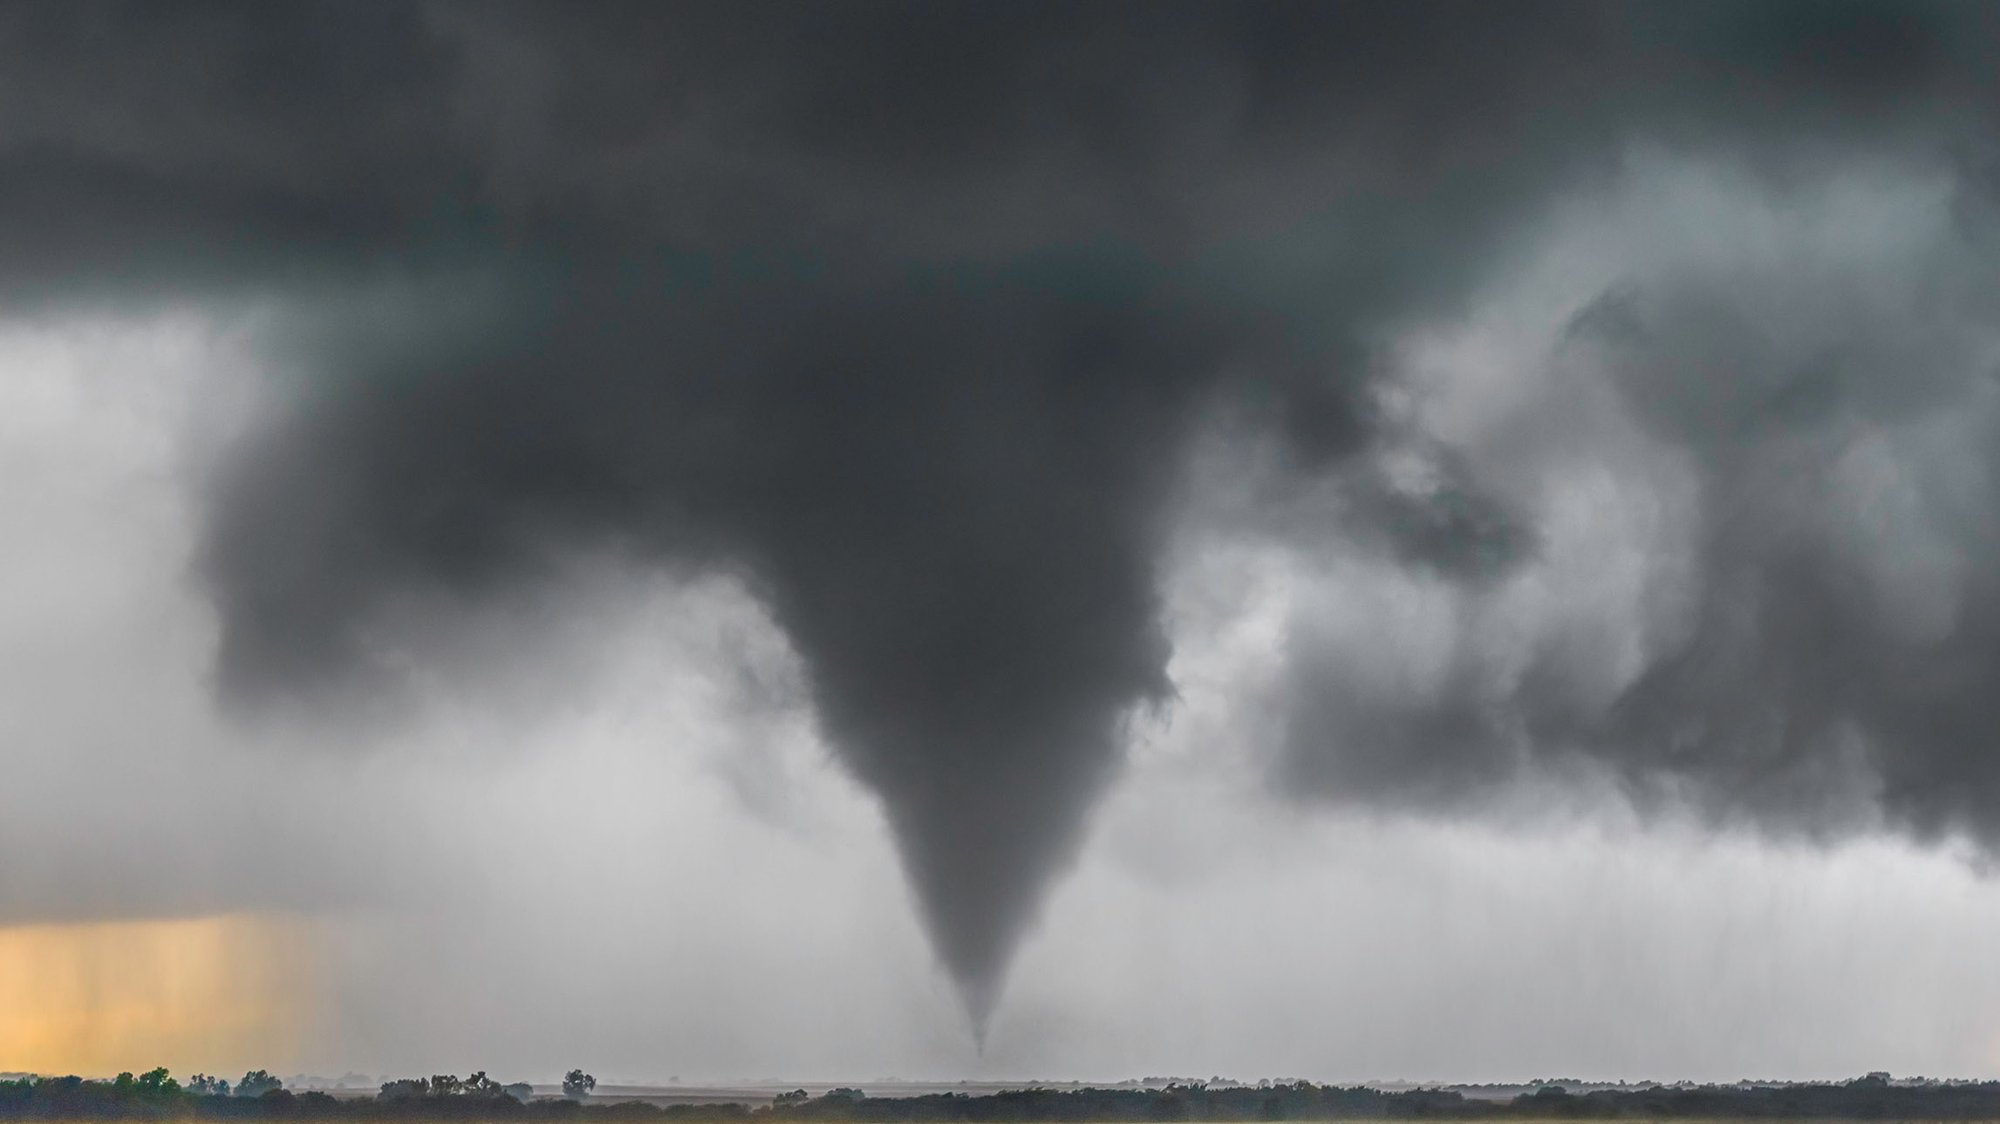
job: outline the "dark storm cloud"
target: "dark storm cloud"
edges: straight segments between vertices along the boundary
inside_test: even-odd
[[[1170,697],[1157,571],[1190,437],[1221,412],[1277,436],[1287,474],[1314,480],[1376,445],[1377,345],[1399,324],[1454,305],[1553,196],[1606,170],[1633,140],[1723,148],[1786,176],[1843,147],[1976,157],[1990,19],[1983,9],[1830,3],[1744,5],[1122,4],[327,5],[14,3],[2,9],[8,95],[0,112],[0,283],[17,303],[278,295],[300,309],[269,352],[303,379],[221,465],[208,490],[201,571],[222,617],[218,680],[233,705],[395,698],[433,608],[509,596],[555,572],[565,552],[608,547],[658,566],[739,573],[802,656],[820,723],[846,766],[881,796],[939,952],[981,1018],[1049,876],[1074,854],[1086,813],[1117,766],[1126,716]],[[1810,554],[1767,556],[1753,543],[1715,542],[1720,589],[1796,563],[1801,577],[1743,626],[1760,636],[1746,680],[1785,676],[1787,703],[1821,721],[1846,697],[1886,728],[1922,709],[1926,740],[1886,770],[1893,800],[1924,807],[1926,786],[1988,776],[1947,746],[1988,727],[1974,696],[1986,645],[1967,634],[1937,666],[1888,666],[1869,633],[1806,602],[1839,600]],[[1475,585],[1534,555],[1536,531],[1476,482],[1456,477],[1425,495],[1361,486],[1345,517],[1409,566]],[[1471,702],[1391,716],[1324,667],[1310,705],[1341,712],[1338,775],[1478,777],[1492,726]],[[1698,699],[1665,670],[1621,712],[1662,738]],[[1663,768],[1709,777],[1705,759],[1668,757]]]
[[[1999,230],[1988,199],[1942,193],[1836,212],[1843,230],[1766,231],[1774,244],[1690,267],[1685,260],[1592,299],[1572,317],[1544,360],[1560,369],[1552,396],[1575,395],[1586,381],[1614,394],[1622,424],[1543,398],[1516,440],[1545,471],[1580,472],[1603,468],[1604,456],[1575,457],[1564,445],[1607,439],[1674,466],[1653,490],[1690,489],[1684,558],[1668,559],[1652,579],[1655,606],[1615,625],[1643,638],[1645,661],[1614,693],[1602,690],[1610,658],[1560,621],[1501,642],[1475,618],[1494,604],[1471,586],[1450,611],[1452,643],[1433,674],[1385,691],[1360,652],[1329,637],[1306,638],[1291,668],[1296,704],[1287,735],[1287,779],[1347,801],[1454,807],[1537,772],[1580,772],[1614,781],[1642,804],[1687,803],[1711,817],[1826,836],[1882,822],[1926,840],[1968,833],[1989,848],[1996,837],[1996,718],[1986,686],[2000,670],[2000,602],[1992,577],[2000,560],[1999,452],[2000,318],[1991,253]],[[1595,564],[1617,567],[1620,530],[1604,530]],[[1693,578],[1661,577],[1677,565]]]
[[[1587,327],[1655,430],[1695,451],[1703,470],[1704,522],[1698,548],[1705,583],[1684,643],[1639,680],[1613,717],[1616,744],[1630,748],[1641,773],[1687,773],[1719,798],[1810,820],[1827,804],[1855,794],[1825,788],[1862,783],[1889,818],[1928,837],[1969,828],[1989,843],[1999,838],[2000,755],[1990,686],[2000,672],[2000,526],[1992,503],[2000,430],[1983,408],[2000,375],[1999,356],[1966,347],[1967,336],[2000,328],[1991,270],[1944,253],[1929,262],[1940,295],[1883,311],[1842,305],[1809,309],[1792,322],[1775,310],[1758,325],[1708,295],[1671,292],[1633,299],[1624,316]],[[1875,511],[1855,510],[1842,469],[1861,464],[1876,434],[1912,428],[1927,417],[1958,415],[1945,454],[1905,457]],[[1727,390],[1688,394],[1716,368],[1739,372]],[[1944,308],[1954,295],[1972,295],[1974,308]],[[1874,543],[1856,544],[1854,526],[1867,528]]]

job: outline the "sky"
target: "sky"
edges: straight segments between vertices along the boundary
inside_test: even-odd
[[[1976,5],[1880,3],[1397,5],[53,4],[0,4],[0,527],[0,1070],[557,1074],[581,1064],[606,1081],[1291,1077],[1344,1081],[1989,1075],[2000,1065],[1999,887],[2000,711],[2000,324],[1993,12]]]

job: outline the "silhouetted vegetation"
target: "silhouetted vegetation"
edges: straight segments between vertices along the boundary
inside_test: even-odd
[[[238,1097],[253,1098],[262,1097],[264,1094],[282,1089],[282,1081],[263,1070],[248,1071],[235,1087],[234,1095]]]
[[[584,1104],[570,1097],[530,1099],[527,1085],[503,1085],[480,1072],[463,1079],[449,1074],[389,1081],[373,1096],[289,1091],[260,1069],[234,1084],[199,1073],[183,1085],[160,1067],[136,1077],[126,1072],[108,1081],[45,1077],[0,1081],[0,1118],[120,1120],[192,1119],[568,1121],[572,1124],[659,1121],[738,1120],[747,1122],[836,1121],[869,1124],[972,1122],[1256,1121],[1354,1119],[1394,1120],[1753,1119],[2000,1121],[2000,1082],[1892,1081],[1880,1073],[1842,1083],[1630,1086],[1576,1092],[1552,1082],[1513,1098],[1469,1097],[1459,1090],[1434,1088],[1397,1091],[1296,1082],[1215,1085],[1199,1082],[1119,1088],[1031,1088],[976,1096],[958,1093],[872,1098],[860,1089],[838,1088],[814,1097],[802,1089],[779,1094],[768,1105],[692,1104],[660,1106],[640,1099]],[[577,1069],[564,1078],[564,1092],[588,1096],[597,1082]]]

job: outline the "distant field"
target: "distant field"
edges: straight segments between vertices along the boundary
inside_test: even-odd
[[[1704,1117],[1601,1115],[1531,1117],[1509,1116],[1498,1118],[1434,1118],[1438,1124],[1482,1124],[1777,1124],[1854,1124],[1860,1120],[1871,1124],[1976,1124],[1987,1119],[2000,1124],[2000,1113],[1991,1117],[1849,1116],[1772,1116]],[[593,1096],[590,1101],[643,1101],[663,1106],[674,1104],[715,1104],[738,1103],[754,1106],[768,1103],[775,1091],[725,1096],[704,1089],[676,1100],[663,1096]],[[1412,1124],[1412,1117],[1364,1117],[1329,1115],[1288,1117],[1287,1122],[1321,1120],[1343,1124]],[[964,1089],[974,1096],[1019,1089],[1019,1085]],[[1171,1124],[1244,1124],[1239,1120],[1214,1120],[1198,1117]],[[870,1096],[889,1098],[922,1095],[918,1092],[877,1093],[870,1089]],[[850,1119],[856,1124],[863,1124],[871,1119],[864,1110]],[[1008,1124],[1007,1122],[982,1120],[977,1124]],[[1023,1121],[1017,1124],[1047,1124],[1043,1121]]]
[[[528,1103],[515,1100],[493,1082],[464,1083],[453,1078],[395,1083],[386,1101],[360,1083],[338,1090],[274,1090],[248,1098],[223,1098],[180,1090],[162,1069],[112,1082],[56,1078],[0,1083],[0,1118],[119,1121],[193,1119],[244,1124],[254,1121],[383,1121],[515,1124],[630,1124],[731,1121],[747,1124],[1144,1124],[1263,1124],[1274,1121],[1402,1121],[1528,1124],[1613,1120],[1623,1124],[1753,1124],[1864,1121],[1881,1124],[2000,1122],[2000,1082],[1895,1081],[1881,1072],[1844,1082],[1709,1086],[1602,1085],[1545,1082],[1531,1085],[1343,1086],[1297,1081],[1251,1085],[1158,1078],[1112,1084],[983,1081],[921,1082],[888,1080],[839,1086],[761,1080],[718,1084],[598,1084],[593,1095],[569,1100],[558,1086],[516,1086]]]

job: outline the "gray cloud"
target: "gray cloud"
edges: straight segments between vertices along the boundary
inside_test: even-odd
[[[1302,623],[1286,752],[1292,781],[1348,799],[1449,805],[1537,771],[1606,775],[1643,804],[1690,801],[1715,816],[1819,834],[1886,824],[1929,840],[1967,832],[1991,844],[1993,716],[1976,686],[1992,674],[1993,429],[2000,312],[1990,301],[1989,212],[1939,173],[1846,173],[1815,190],[1764,194],[1730,169],[1638,162],[1633,176],[1654,198],[1614,214],[1630,243],[1599,254],[1627,276],[1565,313],[1501,294],[1496,315],[1520,315],[1532,325],[1494,349],[1494,362],[1539,367],[1513,381],[1515,398],[1460,426],[1470,470],[1543,529],[1543,551],[1485,587],[1419,581],[1404,592],[1427,604],[1406,617],[1398,672],[1356,665],[1383,658],[1339,634]],[[1582,520],[1560,508],[1599,489]],[[1591,284],[1588,269],[1565,281],[1572,290]]]
[[[279,8],[22,3],[6,8],[10,108],[0,120],[0,227],[12,246],[0,279],[14,303],[272,298],[297,311],[266,354],[296,377],[207,480],[199,566],[221,618],[218,683],[241,712],[305,705],[394,710],[454,613],[531,594],[580,551],[607,551],[675,573],[731,573],[759,598],[796,651],[818,721],[846,767],[880,797],[939,954],[983,1022],[1014,946],[1120,760],[1124,721],[1171,698],[1158,574],[1194,438],[1225,415],[1274,440],[1280,496],[1344,480],[1343,531],[1383,543],[1396,565],[1473,592],[1532,564],[1546,536],[1468,461],[1440,445],[1424,488],[1355,468],[1400,438],[1378,408],[1397,331],[1462,307],[1560,198],[1611,175],[1634,142],[1742,159],[1781,191],[1855,155],[1974,168],[1989,150],[1991,14],[1953,6],[1817,3],[1769,6],[1528,4],[1476,15],[1448,5],[304,5]],[[1990,768],[1979,752],[1986,590],[1970,575],[1944,632],[1899,641],[1856,607],[1827,527],[1784,528],[1789,411],[1879,414],[1870,370],[1904,363],[1895,313],[1846,319],[1821,368],[1787,368],[1803,338],[1760,352],[1760,325],[1714,288],[1607,300],[1577,327],[1647,430],[1700,463],[1704,527],[1683,647],[1589,707],[1560,685],[1489,697],[1476,651],[1405,703],[1357,672],[1337,644],[1299,653],[1290,757],[1299,776],[1352,795],[1465,792],[1495,780],[1493,745],[1535,758],[1547,746],[1733,799],[1850,745],[1875,768],[1891,816],[1928,832],[1969,821]],[[1735,372],[1777,365],[1784,380],[1760,388]]]

